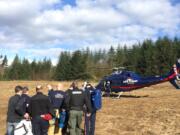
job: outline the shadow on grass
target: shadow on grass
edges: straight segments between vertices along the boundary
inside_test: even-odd
[[[150,96],[148,95],[140,96],[134,95],[121,95],[120,98],[146,98]],[[119,95],[117,94],[110,94],[110,96],[106,94],[105,94],[101,97],[107,97],[118,98]]]

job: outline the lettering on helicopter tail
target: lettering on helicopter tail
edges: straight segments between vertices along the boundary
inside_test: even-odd
[[[130,78],[129,78],[126,80],[122,82],[128,84],[133,84],[137,82],[138,82],[138,80],[134,80]]]

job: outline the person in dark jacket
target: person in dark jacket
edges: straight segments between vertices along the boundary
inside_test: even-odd
[[[69,128],[68,124],[69,118],[69,111],[70,111],[68,106],[68,102],[67,104],[68,100],[69,96],[68,96],[71,90],[73,90],[73,86],[72,88],[73,84],[71,84],[69,88],[65,91],[64,107],[65,107],[66,114],[66,118],[64,124],[64,128],[62,130],[63,135],[69,135]]]
[[[29,91],[28,87],[23,87],[22,89],[22,93],[21,98],[18,103],[16,107],[16,110],[20,115],[25,116],[26,116],[26,119],[29,119],[28,108],[30,101]]]
[[[23,116],[17,113],[16,108],[17,103],[18,103],[21,98],[22,92],[22,87],[20,86],[16,86],[15,89],[15,95],[10,98],[8,104],[7,119],[7,135],[14,135],[14,130],[15,128],[18,124],[23,118]]]
[[[85,117],[85,134],[88,135],[94,135],[95,131],[95,127],[96,115],[96,110],[93,106],[92,103],[91,104],[92,110],[90,118],[89,116],[88,118],[86,114]],[[84,85],[84,90],[90,102],[91,102],[92,102],[91,99],[91,93],[93,92],[94,88],[90,83],[86,83],[85,87]],[[85,108],[85,114],[87,113],[86,106]]]
[[[82,122],[83,110],[83,106],[86,105],[87,107],[87,116],[89,117],[91,113],[91,105],[84,91],[78,88],[77,82],[73,82],[72,88],[74,88],[68,92],[67,102],[66,102],[68,107],[70,111],[69,112],[69,120],[68,122],[70,130],[70,135],[81,135],[81,131],[82,133],[80,126]]]
[[[41,85],[38,85],[36,88],[36,95],[35,95],[31,98],[30,103],[28,109],[29,113],[32,118],[32,126],[33,134],[36,135],[47,135],[49,124],[48,120],[51,118],[48,116],[54,115],[52,106],[48,97],[49,96],[44,95],[42,92],[43,89]],[[46,117],[47,116],[49,117]]]

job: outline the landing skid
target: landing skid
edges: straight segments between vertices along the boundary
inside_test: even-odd
[[[122,92],[121,92],[117,95],[119,96],[115,98],[119,99],[122,94],[124,93]]]
[[[102,93],[102,97],[110,97],[118,99],[122,96],[123,92],[119,92],[118,95],[117,97],[117,94],[113,93],[115,92],[111,92],[110,94],[107,94],[107,93],[103,91]]]
[[[110,94],[112,98],[119,99],[120,99],[121,95],[122,97],[123,92],[119,92],[118,95],[118,97],[116,93],[112,93]]]

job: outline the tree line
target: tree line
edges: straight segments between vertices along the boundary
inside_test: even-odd
[[[129,70],[135,71],[143,76],[154,75],[161,75],[167,73],[178,58],[180,58],[180,39],[178,38],[171,39],[167,37],[163,37],[158,39],[155,41],[148,39],[140,43],[134,44],[130,47],[126,45],[119,45],[116,47],[111,46],[108,50],[102,49],[97,50],[93,51],[88,48],[81,50],[77,50],[73,52],[65,51],[61,52],[58,59],[57,65],[53,66],[50,59],[45,58],[41,61],[34,60],[30,63],[25,57],[22,61],[17,54],[11,65],[1,68],[1,77],[0,75],[1,80],[65,80],[86,79],[84,80],[91,79],[99,79],[102,77],[111,73],[113,68],[118,67],[125,67]],[[7,56],[4,62],[7,63]]]
[[[52,76],[51,77],[52,67],[53,69],[51,61],[52,60],[44,58],[42,61],[38,61],[34,60],[31,62],[29,62],[29,60],[25,58],[22,60],[20,59],[18,55],[16,55],[11,65],[9,66],[3,67],[2,65],[3,72],[0,77],[2,81],[3,80],[50,80]],[[7,61],[6,62],[7,64]]]

